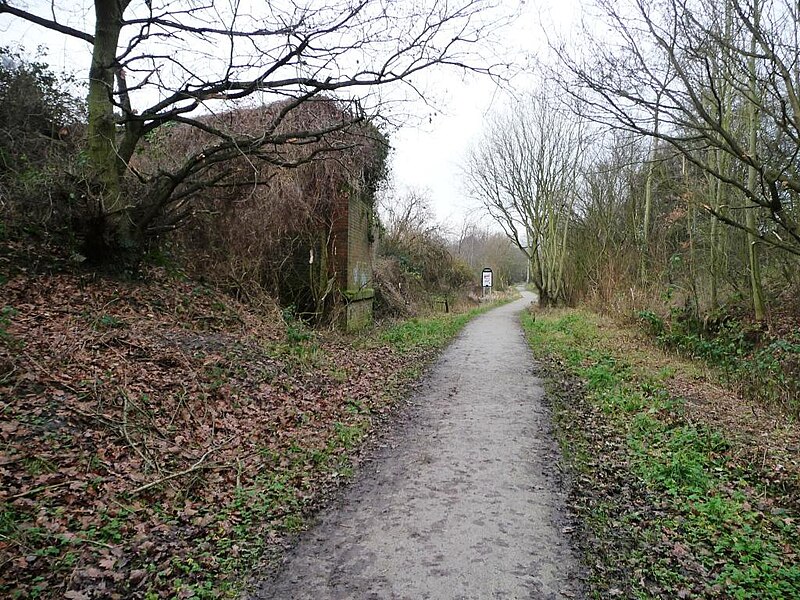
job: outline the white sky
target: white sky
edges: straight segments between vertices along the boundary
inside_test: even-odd
[[[499,89],[489,77],[473,75],[466,78],[461,74],[436,72],[428,74],[436,83],[437,103],[442,109],[441,113],[433,115],[420,126],[404,128],[393,136],[394,155],[392,164],[395,181],[398,187],[428,190],[437,220],[448,227],[457,229],[468,215],[488,226],[488,217],[481,214],[476,203],[467,196],[461,181],[459,166],[464,160],[470,147],[478,142],[487,113],[504,105],[509,95],[508,90]],[[550,36],[563,32],[566,36],[580,18],[580,0],[529,0],[523,7],[522,15],[509,27],[504,40],[505,51],[523,61],[526,55],[543,58],[549,52],[542,23]],[[522,92],[529,85],[522,76],[512,81],[512,87]]]
[[[471,145],[478,142],[485,117],[492,108],[502,106],[510,92],[498,88],[489,77],[438,70],[428,72],[423,87],[431,91],[435,109],[421,103],[411,109],[420,120],[402,128],[392,136],[392,169],[395,183],[401,193],[406,188],[428,191],[437,220],[448,228],[457,229],[467,215],[478,206],[464,194],[459,168]],[[522,0],[522,12],[508,28],[498,52],[502,57],[515,56],[518,66],[525,67],[526,56],[540,57],[548,53],[543,24],[548,36],[567,31],[579,20],[580,0]],[[47,59],[53,68],[74,71],[80,76],[86,71],[87,44],[4,15],[0,15],[0,31],[6,44],[22,43],[30,53],[40,44],[49,47]],[[82,29],[93,17],[85,9],[75,8],[69,24]],[[522,77],[512,82],[512,87],[522,91],[530,85]],[[508,3],[510,9],[518,5],[521,0],[501,0]]]

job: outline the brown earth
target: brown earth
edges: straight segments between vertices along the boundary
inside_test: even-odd
[[[303,516],[349,473],[348,456],[382,416],[390,412],[410,379],[431,356],[432,349],[402,353],[373,338],[344,337],[334,332],[309,332],[296,323],[285,323],[272,303],[247,307],[209,288],[160,269],[151,269],[138,281],[114,280],[85,273],[31,274],[19,269],[0,289],[0,596],[58,598],[218,597],[235,594],[252,564],[303,523]]]

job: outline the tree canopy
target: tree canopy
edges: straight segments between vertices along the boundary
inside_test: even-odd
[[[130,251],[155,232],[161,219],[174,215],[177,202],[186,200],[186,181],[192,181],[195,188],[226,183],[217,166],[240,156],[290,167],[341,150],[339,143],[323,144],[329,133],[347,131],[352,125],[374,117],[390,98],[378,89],[388,84],[402,84],[406,94],[423,95],[413,77],[436,64],[491,73],[494,68],[477,59],[476,49],[496,24],[492,17],[493,3],[476,0],[400,2],[366,0],[251,2],[247,0],[228,2],[97,0],[84,6],[94,10],[94,30],[82,31],[68,19],[72,5],[55,3],[39,11],[9,0],[0,0],[0,14],[24,20],[89,44],[92,63],[85,65],[88,78],[87,184],[98,249],[111,254]],[[204,131],[210,140],[204,147],[185,156],[177,168],[142,172],[131,165],[144,140],[160,127],[177,123]],[[272,119],[253,131],[234,131],[204,117],[246,104],[271,104],[280,101]],[[341,119],[323,119],[299,128],[284,125],[293,111],[305,102],[323,95],[342,103]]]

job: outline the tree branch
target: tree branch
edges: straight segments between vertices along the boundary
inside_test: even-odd
[[[55,21],[43,18],[28,12],[11,6],[5,1],[0,1],[0,14],[6,13],[51,30],[73,37],[83,40],[93,45],[95,40],[93,35],[62,24]]]

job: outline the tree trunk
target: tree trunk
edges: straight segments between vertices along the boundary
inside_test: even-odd
[[[720,226],[720,222],[717,218],[712,216],[711,221],[710,243],[711,259],[710,285],[711,289],[710,307],[711,311],[717,311],[720,305],[719,300],[719,283],[724,270],[726,254],[723,235],[725,233]],[[727,204],[725,184],[719,178],[713,178],[713,194],[712,205],[715,211],[721,214],[726,212],[725,205]],[[713,151],[715,155],[715,162],[717,170],[722,176],[727,174],[727,162],[723,153],[718,149]],[[723,119],[729,118],[724,116]]]
[[[559,251],[559,257],[557,265],[557,279],[560,283],[559,297],[567,304],[568,299],[567,294],[568,290],[566,285],[565,270],[568,251],[568,240],[570,220],[574,204],[574,199],[571,199],[568,205],[565,213],[565,217]]]
[[[700,302],[697,283],[697,278],[695,242],[697,224],[695,203],[691,191],[686,158],[685,155],[682,159],[682,168],[683,182],[686,189],[687,205],[687,232],[689,245],[688,249],[689,255],[689,276],[693,302],[693,316],[699,317]]]
[[[760,269],[758,240],[754,234],[747,232],[747,251],[754,316],[757,321],[762,321],[765,317],[765,309]],[[748,63],[750,78],[750,91],[751,97],[748,104],[749,128],[749,155],[754,158],[758,150],[757,146],[758,120],[758,110],[756,104],[758,95],[755,53],[757,49],[755,36],[752,36]],[[748,189],[752,195],[758,192],[757,170],[751,165],[748,169]],[[751,230],[756,230],[756,206],[746,208],[746,225]],[[753,2],[754,18],[754,25],[757,29],[760,19],[760,7],[757,0]]]
[[[647,285],[649,249],[649,235],[652,207],[652,184],[654,167],[654,163],[653,159],[654,151],[651,151],[651,157],[648,163],[645,185],[645,202],[642,229],[642,241],[640,249],[640,281],[642,286]],[[653,147],[655,147],[655,141],[652,141]]]
[[[711,265],[710,279],[711,311],[716,312],[719,308],[719,285],[726,257],[721,224],[717,218],[712,216],[710,237]],[[729,131],[731,126],[733,94],[728,74],[729,65],[723,60],[720,71],[717,75],[719,93],[723,100],[720,107],[721,114],[719,116],[724,130]],[[714,183],[713,190],[712,205],[717,215],[726,212],[727,198],[727,191],[726,184],[718,177],[712,177]],[[718,148],[713,150],[713,160],[709,160],[709,164],[713,164],[719,176],[723,177],[727,176],[728,167],[727,154]],[[726,0],[724,8],[724,24],[723,39],[729,44],[732,40],[732,32],[733,28],[731,0]]]
[[[98,202],[97,229],[89,234],[95,238],[87,241],[87,246],[97,253],[105,252],[106,256],[89,256],[91,258],[104,260],[108,258],[107,253],[128,252],[136,248],[135,229],[131,220],[130,207],[123,194],[121,183],[125,165],[118,152],[113,100],[114,80],[117,68],[116,55],[122,23],[122,13],[128,4],[128,0],[95,0],[96,21],[95,36],[89,81],[88,106],[88,162],[94,182],[98,187]]]
[[[640,273],[640,280],[643,287],[647,285],[648,273],[650,233],[652,209],[652,190],[654,174],[654,170],[657,148],[657,137],[652,137],[645,186],[645,204],[642,231],[642,235]],[[659,128],[659,115],[658,106],[661,96],[659,93],[656,99],[656,104],[654,130],[657,136]]]
[[[710,310],[715,313],[719,308],[719,280],[720,262],[719,225],[716,218],[712,218],[711,222],[710,237],[710,260]]]

